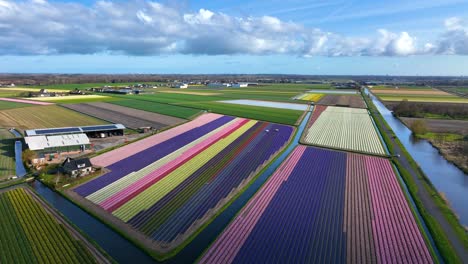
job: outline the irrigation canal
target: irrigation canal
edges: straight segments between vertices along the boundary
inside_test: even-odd
[[[304,117],[291,143],[282,154],[273,161],[273,162],[236,200],[213,221],[180,252],[175,257],[163,262],[157,262],[137,247],[101,222],[71,202],[38,181],[31,182],[31,186],[40,195],[52,206],[59,211],[86,234],[102,247],[113,259],[120,263],[193,263],[215,239],[230,222],[233,218],[274,172],[298,144],[303,131],[311,114],[312,107]]]
[[[465,205],[468,200],[468,176],[462,171],[454,165],[446,160],[427,140],[416,139],[408,127],[407,127],[397,118],[391,112],[381,101],[372,94],[370,94],[372,101],[398,138],[439,192],[443,193],[454,211],[459,217],[462,225],[468,226],[468,206]],[[370,93],[366,88],[366,94]]]

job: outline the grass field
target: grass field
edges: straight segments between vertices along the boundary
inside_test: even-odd
[[[0,263],[97,263],[97,261],[82,242],[75,237],[49,212],[27,191],[23,188],[15,189],[0,193],[0,215],[2,215],[2,221],[0,221]]]
[[[0,111],[3,110],[16,108],[27,107],[32,105],[22,103],[14,102],[4,101],[0,100]]]
[[[119,101],[113,101],[109,103],[146,111],[162,114],[168,115],[181,118],[187,119],[201,112],[201,110],[199,109],[183,107],[184,106],[173,105],[167,104],[148,101],[136,100],[123,100]]]
[[[265,107],[250,106],[244,105],[236,105],[224,103],[214,102],[189,102],[185,103],[180,103],[180,105],[197,108],[213,112],[227,115],[236,116],[259,120],[285,124],[294,125],[299,117],[302,115],[303,111],[292,110],[286,109],[281,109]]]
[[[14,146],[15,140],[14,142],[13,135],[6,129],[0,129],[0,180],[7,178],[15,175]]]
[[[0,111],[0,127],[8,128],[13,127],[24,130],[27,129],[60,127],[93,125],[104,124],[107,122],[88,116],[84,115],[74,111],[66,109],[62,107],[54,105],[48,106],[34,106],[23,108],[19,108]]]

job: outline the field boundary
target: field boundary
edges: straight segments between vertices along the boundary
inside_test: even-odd
[[[103,210],[102,208],[83,197],[73,191],[78,185],[72,188],[62,189],[57,189],[57,192],[68,199],[88,213],[98,219],[104,224],[109,227],[141,249],[156,260],[161,261],[168,259],[174,256],[184,248],[220,214],[235,201],[238,196],[245,192],[250,185],[282,154],[289,146],[292,142],[297,132],[296,127],[288,125],[293,131],[283,147],[273,154],[271,158],[265,161],[262,166],[255,171],[240,185],[232,192],[224,199],[219,201],[229,201],[222,206],[212,215],[210,215],[204,223],[196,228],[194,232],[189,235],[186,239],[178,245],[166,251],[161,247],[159,243],[136,230],[131,226],[111,214]],[[215,208],[219,206],[218,204]]]
[[[394,140],[401,149],[403,155],[407,158],[417,175],[412,175],[404,169],[397,159],[393,158],[394,163],[398,169],[407,186],[410,193],[425,223],[429,230],[444,261],[457,263],[461,262],[460,257],[455,252],[454,248],[441,225],[427,210],[418,195],[418,189],[414,177],[419,178],[422,182],[423,188],[427,191],[430,198],[450,227],[455,234],[456,238],[460,240],[461,246],[464,247],[465,253],[468,246],[468,237],[465,230],[461,225],[456,216],[450,207],[440,195],[427,177],[412,158],[396,136],[394,136]],[[364,95],[364,98],[370,107],[369,109],[374,117],[379,128],[379,130],[384,131],[383,125],[392,133],[393,131],[382,117],[383,124],[375,117],[380,113],[370,99]],[[384,139],[393,155],[394,149],[388,134],[384,133]]]

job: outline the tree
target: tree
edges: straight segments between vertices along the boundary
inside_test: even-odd
[[[37,154],[33,151],[29,149],[25,149],[27,150],[24,150],[22,154],[22,158],[23,162],[27,164],[28,163],[32,163],[31,161],[36,158],[37,158]]]
[[[421,120],[416,120],[411,124],[410,128],[414,134],[420,134],[418,135],[426,134],[427,132],[427,127],[425,121]]]

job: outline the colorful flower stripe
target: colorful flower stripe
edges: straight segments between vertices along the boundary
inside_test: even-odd
[[[40,102],[28,100],[23,99],[5,98],[0,98],[0,101],[4,101],[15,102],[28,104],[37,105],[53,105],[53,103],[44,102]]]
[[[308,147],[299,146],[266,183],[218,238],[201,258],[201,263],[373,263],[433,263],[430,254],[406,200],[389,161],[381,158]]]
[[[307,128],[310,128],[320,116],[327,108],[327,106],[319,105],[315,105],[314,108],[313,113],[310,119],[310,120],[307,125]]]
[[[256,123],[256,121],[249,121],[249,122],[225,138],[222,139],[217,142],[192,159],[185,163],[174,171],[135,197],[113,212],[115,216],[126,222],[136,215],[139,211],[148,209],[152,205],[159,200],[187,178],[204,164],[207,162],[223,149]]]
[[[270,157],[283,146],[288,137],[291,133],[284,128],[280,131],[271,133],[263,132],[258,136],[254,135],[232,153],[232,157],[229,160],[227,166],[222,168],[221,171],[214,173],[211,180],[202,186],[200,190],[193,195],[185,204],[177,209],[164,223],[154,230],[152,237],[157,241],[168,243],[176,239],[178,235],[199,226],[197,220],[206,218],[213,215],[212,208],[221,208],[225,203],[226,197],[231,197],[238,191],[237,186],[243,186],[256,174],[256,170],[261,164],[265,164]],[[277,126],[272,124],[266,127],[267,130],[274,131]]]
[[[161,167],[167,163],[174,160],[188,150],[196,145],[212,136],[238,120],[235,119],[210,132],[196,140],[162,158],[156,161],[140,170],[131,173],[95,192],[87,196],[86,198],[94,203],[98,204],[102,202],[111,196],[127,187],[131,184],[135,182]]]
[[[344,213],[345,217],[344,232],[346,232],[349,243],[347,243],[347,262],[351,264],[354,263],[358,264],[363,263],[376,263],[376,254],[373,241],[374,241],[372,226],[373,213],[371,199],[369,189],[369,183],[365,158],[367,156],[349,153],[347,159],[346,195]]]
[[[384,148],[370,116],[366,109],[362,109],[338,107],[329,106],[319,116],[313,124],[307,131],[304,141],[310,144],[321,146],[341,149],[369,153],[384,155],[386,154]]]
[[[147,235],[151,235],[158,226],[168,219],[171,214],[172,214],[192,197],[197,192],[206,185],[216,181],[216,176],[219,172],[224,170],[237,151],[244,149],[242,145],[251,142],[253,138],[257,138],[258,133],[263,131],[267,127],[267,123],[259,122],[258,123],[224,149],[222,151],[174,189],[162,199],[156,203],[149,209],[142,212],[137,215],[129,221],[132,226],[140,230]],[[230,190],[234,187],[224,186]]]
[[[98,156],[91,159],[92,163],[99,166],[106,167],[119,161],[160,143],[177,136],[190,130],[197,127],[204,125],[223,116],[221,115],[209,113],[198,117],[194,120],[171,129],[152,136],[136,142],[111,151]]]
[[[239,119],[231,125],[187,151],[172,161],[167,163],[163,166],[147,175],[141,179],[130,185],[126,188],[105,200],[99,205],[106,210],[112,212],[136,196],[140,193],[172,172],[180,166],[206,149],[224,137],[230,134],[248,122],[246,119]]]
[[[427,248],[402,191],[394,174],[390,163],[386,160],[369,157],[366,157],[366,165],[369,175],[370,190],[372,198],[374,220],[372,224],[374,232],[374,241],[375,247],[378,252],[377,257],[378,262],[385,263],[428,263],[432,262],[430,254]]]
[[[158,144],[151,146],[149,146],[144,150],[108,166],[110,172],[74,189],[80,195],[85,197],[114,182],[131,173],[139,170],[144,167],[145,167],[196,140],[206,134],[234,119],[233,117],[223,116],[203,125],[194,128]]]
[[[242,211],[209,249],[199,263],[231,263],[245,241],[271,201],[277,191],[288,178],[301,157],[306,148],[302,146],[298,146],[291,154],[288,158],[271,177],[265,185],[259,191],[245,207]]]

